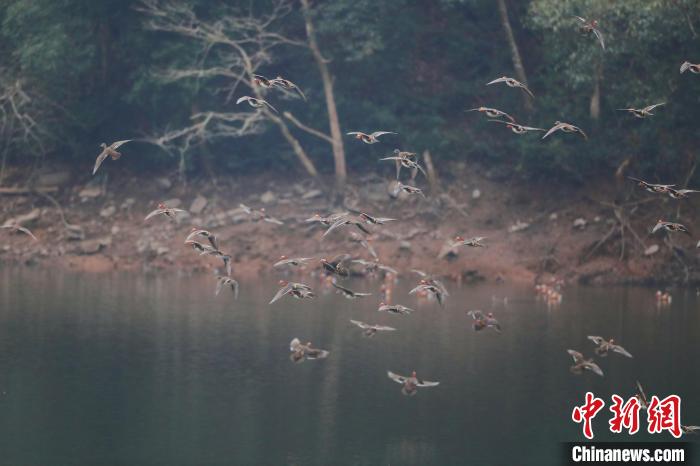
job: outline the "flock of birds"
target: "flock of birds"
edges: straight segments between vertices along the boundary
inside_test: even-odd
[[[322,238],[344,227],[351,227],[350,238],[364,247],[372,255],[372,260],[355,258],[349,254],[342,254],[330,259],[307,257],[281,257],[272,268],[304,268],[311,265],[318,266],[332,287],[347,300],[368,297],[370,293],[356,292],[338,282],[350,276],[349,264],[361,266],[370,274],[383,274],[387,283],[399,274],[396,270],[381,263],[369,239],[370,230],[397,219],[374,216],[364,212],[344,212],[324,215],[316,214],[304,221],[319,224],[326,228]],[[223,288],[230,288],[237,299],[239,291],[239,282],[232,276],[231,255],[221,250],[216,234],[205,229],[193,228],[183,242],[201,255],[214,257],[222,260],[224,273],[217,276],[215,292],[218,296]],[[576,134],[588,140],[587,134],[580,128],[570,123],[558,121],[549,129],[520,125],[510,114],[494,108],[479,107],[468,110],[483,113],[492,121],[504,125],[514,133],[543,132],[542,140],[557,132]],[[410,169],[412,182],[419,172],[427,176],[415,153],[395,149],[392,154],[379,160],[395,162],[396,168],[396,192],[425,196],[420,188],[401,183],[401,168]],[[434,275],[418,270],[413,270],[420,278],[418,283],[408,294],[434,299],[442,307],[449,294],[441,280]],[[297,337],[290,342],[290,358],[294,363],[327,358],[331,352],[313,346],[311,342],[304,343]],[[304,283],[282,280],[279,289],[269,303],[271,305],[287,296],[299,299],[310,299],[316,296],[311,286]],[[388,378],[402,385],[402,393],[413,396],[418,389],[438,386],[439,382],[420,379],[414,370],[408,377],[387,371]],[[264,89],[278,89],[295,92],[306,101],[306,96],[296,84],[279,76],[273,79],[254,74],[251,83]],[[639,186],[652,193],[666,194],[675,199],[682,199],[698,191],[690,189],[676,189],[675,185],[650,183],[636,178],[632,178]],[[487,329],[500,333],[503,329],[493,313],[470,309],[467,314],[473,321],[472,328],[477,332]],[[588,371],[603,377],[603,371],[593,358],[588,359],[579,351],[567,349],[574,362],[570,369],[571,373],[578,374]],[[611,352],[632,358],[631,354],[612,339],[607,340],[599,336],[588,336],[596,346],[595,354],[603,358]],[[93,176],[106,159],[118,160],[122,155],[117,149],[133,140],[120,140],[108,145],[103,143],[93,169]],[[410,307],[389,302],[391,297],[390,289],[382,286],[385,301],[379,303],[378,312],[405,316],[414,312]],[[398,133],[387,131],[362,132],[353,131],[346,133],[364,144],[376,144],[384,136]],[[604,51],[605,43],[597,22],[576,16],[582,33],[595,36]],[[351,320],[351,324],[360,328],[365,336],[371,337],[382,332],[397,331],[394,327]],[[262,209],[253,209],[241,203],[240,211],[250,216],[252,220],[278,224],[284,223],[268,214]],[[550,302],[561,302],[560,284],[552,285],[537,284],[536,291]],[[509,87],[520,89],[533,99],[535,95],[526,85],[511,77],[504,76],[490,81],[486,85],[504,84]],[[172,219],[184,211],[161,204],[145,217],[145,221],[161,216]],[[458,235],[449,245],[451,249],[462,247],[483,247],[484,237],[464,238]],[[621,108],[638,119],[652,117],[655,109],[666,104],[662,102],[640,108]],[[276,108],[263,99],[250,96],[241,96],[236,104],[246,103],[257,110],[264,107],[278,113]],[[678,223],[659,220],[652,231],[682,232],[689,234],[688,228]],[[685,61],[679,71],[700,74],[700,65]],[[644,409],[648,402],[642,386],[637,382],[637,397]],[[26,234],[37,240],[31,231],[19,225],[3,226]],[[683,426],[683,432],[688,433],[700,430],[699,426]]]

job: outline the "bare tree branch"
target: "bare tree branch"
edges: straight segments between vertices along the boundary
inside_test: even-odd
[[[332,138],[326,134],[322,132],[307,126],[302,123],[297,119],[294,116],[291,112],[285,112],[282,114],[296,126],[300,129],[319,138],[320,138],[331,144],[334,142]]]
[[[149,18],[146,22],[147,29],[175,34],[198,43],[200,48],[195,61],[190,67],[165,69],[156,75],[167,82],[189,79],[206,80],[213,78],[223,79],[223,84],[218,82],[211,92],[215,94],[226,94],[223,105],[229,104],[241,83],[250,88],[253,96],[260,99],[264,97],[262,89],[254,84],[253,77],[261,67],[273,62],[273,49],[283,46],[306,46],[305,42],[289,38],[276,31],[276,24],[292,11],[291,0],[275,0],[267,13],[255,15],[250,11],[224,5],[215,18],[209,19],[199,18],[191,7],[182,3],[163,0],[142,0],[137,9]],[[312,176],[318,176],[313,163],[282,119],[266,108],[249,111],[249,107],[241,107],[241,111],[211,110],[191,115],[192,123],[188,126],[148,137],[148,141],[162,148],[169,153],[179,155],[181,169],[190,150],[212,140],[223,138],[236,138],[263,133],[265,129],[265,121],[269,121],[276,125],[307,172]]]

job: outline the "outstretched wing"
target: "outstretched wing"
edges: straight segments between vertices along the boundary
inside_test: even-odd
[[[108,156],[107,150],[103,150],[98,156],[95,163],[92,174],[94,175],[97,171],[101,165]]]
[[[577,351],[570,349],[567,350],[567,351],[573,358],[574,362],[578,364],[579,363],[583,360],[583,354]]]
[[[396,329],[392,327],[379,325],[374,326],[374,328],[378,331],[395,331]]]
[[[636,381],[637,388],[640,396],[645,405],[648,404],[648,400],[646,394],[643,389],[639,381]]]
[[[557,124],[550,128],[542,138],[543,139],[547,138],[548,136],[557,131],[561,129],[562,125],[561,124]]]
[[[346,224],[348,220],[344,217],[342,218],[341,218],[335,222],[323,233],[322,237],[324,237],[334,230]]]
[[[599,41],[601,46],[604,51],[605,49],[605,45],[602,33],[597,29],[595,28],[594,27],[593,32]]]
[[[615,352],[623,355],[629,358],[633,358],[633,356],[625,349],[622,346],[616,345],[611,349]]]
[[[486,84],[487,86],[490,85],[501,82],[505,82],[508,78],[504,76],[505,77],[502,77],[495,79],[491,81]]]
[[[599,336],[588,336],[587,338],[593,342],[597,345],[600,345],[605,341],[604,338],[603,338]]]
[[[399,375],[394,373],[390,371],[387,371],[387,374],[390,379],[400,384],[404,384],[406,381],[408,379],[404,376]]]
[[[439,382],[426,381],[422,380],[419,379],[416,384],[419,387],[424,387],[422,388],[428,387],[432,387],[436,386],[440,384]]]
[[[117,149],[124,144],[133,140],[121,140],[119,141],[113,142],[110,146],[111,149],[115,150]]]
[[[371,136],[375,138],[377,138],[383,135],[388,134],[396,134],[398,133],[387,131],[376,131],[372,133],[371,132]]]
[[[162,214],[165,212],[163,209],[156,209],[148,214],[144,219],[144,221],[147,221],[157,215]]]
[[[589,370],[602,377],[604,374],[602,370],[596,363],[590,362],[584,362],[584,367]]]
[[[350,322],[362,329],[366,329],[369,328],[369,325],[363,322],[351,319]]]
[[[293,286],[291,283],[289,283],[286,285],[278,291],[269,303],[270,304],[271,304],[282,298],[283,296],[287,294],[292,290]]]
[[[665,105],[665,101],[664,103],[660,103],[651,105],[646,107],[645,110],[649,112],[658,107],[661,106]]]

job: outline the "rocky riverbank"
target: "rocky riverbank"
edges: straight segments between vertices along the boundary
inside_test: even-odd
[[[58,169],[41,177],[30,193],[18,188],[1,196],[0,224],[20,223],[34,231],[39,243],[22,234],[0,231],[0,263],[104,272],[115,270],[176,270],[187,274],[219,268],[220,260],[200,256],[182,242],[194,225],[216,232],[223,250],[233,256],[234,275],[250,278],[268,272],[279,255],[330,256],[346,252],[369,260],[368,250],[348,236],[351,229],[341,229],[322,239],[323,226],[303,222],[313,214],[352,210],[400,219],[372,229],[370,241],[383,263],[401,270],[420,268],[461,281],[486,280],[533,282],[553,275],[568,281],[589,284],[640,284],[699,283],[700,277],[694,237],[649,233],[657,218],[674,219],[678,208],[679,220],[695,231],[693,219],[700,219],[693,200],[676,201],[641,192],[631,183],[602,182],[597,190],[502,181],[493,173],[468,170],[457,162],[441,185],[426,191],[427,199],[414,195],[392,196],[390,177],[369,176],[357,179],[348,187],[343,202],[333,205],[330,194],[311,181],[291,182],[269,176],[191,180],[186,184],[168,176],[150,177],[112,170],[108,177],[85,181]],[[173,221],[161,216],[144,223],[144,216],[162,202],[188,211]],[[486,237],[484,248],[446,249],[446,243],[456,235]],[[284,226],[254,220],[239,208],[240,203],[260,208],[282,221]]]

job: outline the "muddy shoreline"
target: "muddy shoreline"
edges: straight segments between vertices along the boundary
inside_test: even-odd
[[[533,283],[555,276],[568,282],[590,285],[639,285],[700,284],[695,240],[691,237],[649,233],[657,218],[666,218],[679,207],[677,201],[650,197],[629,184],[602,180],[597,190],[497,180],[485,173],[456,164],[438,189],[426,190],[427,199],[411,195],[391,196],[391,176],[356,177],[343,196],[332,195],[309,180],[293,182],[267,175],[252,177],[189,180],[187,184],[166,176],[149,177],[116,172],[104,179],[76,181],[77,175],[52,172],[53,185],[38,185],[45,192],[3,195],[0,223],[18,222],[30,228],[40,240],[37,244],[25,235],[3,231],[0,237],[0,265],[12,264],[100,273],[114,270],[192,273],[212,273],[221,265],[218,259],[200,256],[182,243],[193,226],[216,232],[223,251],[230,253],[235,276],[247,279],[274,273],[271,266],[280,256],[330,257],[343,253],[370,260],[369,252],[350,236],[351,229],[343,228],[322,239],[323,226],[304,222],[311,215],[353,210],[399,219],[382,226],[372,226],[369,238],[382,263],[403,271],[419,268],[459,282],[486,281]],[[189,211],[173,222],[162,216],[144,223],[144,216],[160,202]],[[445,243],[458,234],[464,237],[485,236],[485,247],[445,250]],[[239,202],[261,209],[284,222],[284,226],[255,220],[239,210]],[[682,203],[681,220],[694,232],[693,218],[700,218],[692,199]],[[344,198],[339,204],[330,200]]]

